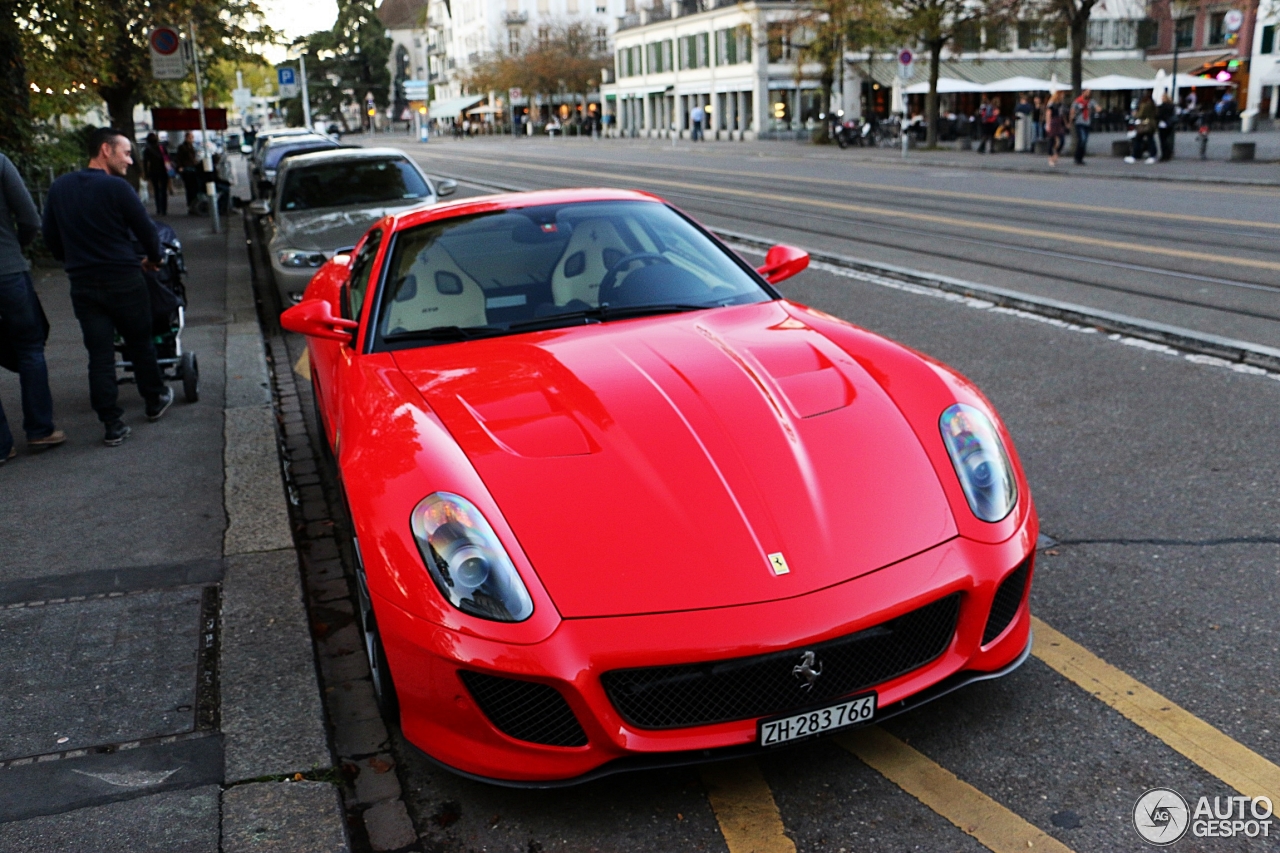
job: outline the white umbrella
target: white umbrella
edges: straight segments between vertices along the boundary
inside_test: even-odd
[[[1113,74],[1082,81],[1082,88],[1097,91],[1109,91],[1138,90],[1151,88],[1156,82],[1155,80]]]
[[[983,85],[974,82],[946,77],[939,77],[937,84],[937,90],[939,94],[960,93],[975,93],[984,91]],[[929,90],[928,80],[906,87],[905,92],[909,94],[927,94]]]
[[[1050,92],[1070,89],[1070,87],[1053,81],[1025,76],[1013,76],[982,86],[982,91],[994,93],[1019,92]]]

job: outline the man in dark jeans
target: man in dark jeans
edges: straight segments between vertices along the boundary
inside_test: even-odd
[[[0,348],[5,349],[6,365],[16,369],[20,380],[24,430],[29,448],[34,449],[53,447],[65,442],[65,433],[54,428],[52,402],[44,353],[45,327],[42,311],[34,289],[29,264],[21,250],[39,233],[40,221],[36,208],[15,166],[4,154],[0,153]],[[0,404],[0,466],[16,455],[14,440],[3,409]]]
[[[109,446],[121,445],[131,430],[123,423],[115,372],[114,335],[117,330],[123,338],[139,392],[146,402],[147,420],[157,421],[172,403],[174,394],[166,385],[154,350],[149,290],[141,270],[156,270],[162,257],[157,232],[139,198],[124,178],[132,161],[132,142],[113,128],[99,128],[90,137],[88,168],[59,177],[48,190],[43,223],[44,240],[54,257],[62,261],[70,279],[73,305],[89,355],[90,402],[105,427],[104,443]],[[130,236],[141,242],[147,257],[139,264]]]

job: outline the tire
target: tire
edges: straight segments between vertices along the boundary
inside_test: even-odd
[[[180,364],[182,381],[185,400],[189,403],[196,403],[199,399],[199,372],[197,356],[193,353],[187,352],[182,355]]]
[[[845,132],[842,130],[837,130],[835,134],[835,139],[840,150],[844,150],[848,147],[848,143]]]
[[[395,725],[399,720],[399,704],[386,654],[380,637],[357,541],[353,539],[353,546],[355,553],[358,618],[376,700],[381,715],[388,724]]]
[[[320,446],[321,456],[324,462],[336,465],[336,461],[327,437],[327,432],[319,404],[319,398],[315,383],[313,378],[312,383],[313,406],[318,432],[318,439]]]

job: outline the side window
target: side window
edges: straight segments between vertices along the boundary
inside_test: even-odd
[[[382,235],[381,231],[372,231],[352,263],[350,275],[344,292],[343,311],[344,316],[349,319],[358,319],[367,294],[375,259]]]

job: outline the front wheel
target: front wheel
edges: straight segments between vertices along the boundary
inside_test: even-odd
[[[367,584],[367,580],[359,551],[358,542],[353,541],[356,563],[357,601],[360,626],[370,670],[371,679],[378,708],[385,721],[390,724],[397,724],[399,717],[399,705],[385,651],[380,636]]]
[[[185,400],[189,403],[196,403],[199,399],[199,374],[198,361],[195,354],[188,352],[181,356],[181,365],[182,381]]]

